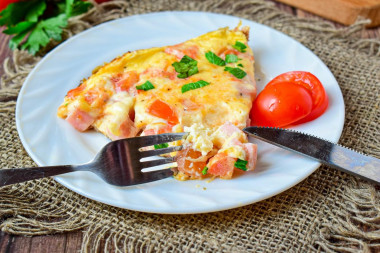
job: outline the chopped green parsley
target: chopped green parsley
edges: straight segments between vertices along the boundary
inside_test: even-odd
[[[247,167],[246,166],[248,163],[249,162],[244,160],[238,159],[237,160],[234,165],[234,167],[235,167],[242,170],[247,171]]]
[[[226,68],[225,66],[224,71],[227,71],[236,77],[236,78],[240,79],[244,78],[247,74],[245,71],[239,68],[227,67]]]
[[[146,82],[138,86],[136,86],[136,89],[140,90],[144,90],[145,91],[150,90],[155,88],[153,84],[149,81],[146,81]]]
[[[176,69],[174,70],[178,73],[177,77],[180,78],[186,78],[193,75],[198,73],[197,61],[186,55],[185,56],[184,55],[180,61],[181,62],[175,62],[171,65]]]
[[[226,64],[227,63],[235,63],[240,59],[236,56],[238,55],[232,54],[227,54],[225,57]]]
[[[169,147],[169,144],[167,143],[164,143],[160,144],[155,144],[154,147],[156,149],[160,149]]]
[[[206,59],[211,63],[219,66],[225,66],[226,64],[226,62],[221,58],[214,53],[210,51],[208,51],[205,55]]]
[[[181,87],[182,94],[183,93],[184,93],[188,91],[196,89],[209,85],[210,83],[203,80],[199,80],[199,81],[191,83],[186,84]]]
[[[247,51],[245,50],[247,47],[244,43],[237,41],[236,40],[235,45],[231,46],[234,48],[239,51],[244,53],[245,52]]]

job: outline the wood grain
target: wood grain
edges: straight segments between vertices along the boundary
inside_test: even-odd
[[[4,60],[6,58],[10,56],[11,56],[11,51],[8,45],[9,41],[9,36],[6,36],[2,33],[0,33],[0,62],[2,63]],[[0,75],[1,77],[4,73],[4,71],[2,67],[0,67]],[[5,29],[4,27],[0,27],[0,32],[1,32]],[[0,87],[1,89],[1,85],[0,83]]]
[[[319,0],[315,1],[305,0],[277,0],[279,1],[310,12],[331,20],[347,25],[353,24],[360,17],[372,20],[368,27],[375,27],[380,25],[380,0]]]
[[[0,231],[0,253],[41,253],[45,252],[54,253],[64,253],[79,252],[81,248],[81,244],[83,239],[83,233],[80,231],[75,231],[73,232],[43,236],[39,236],[31,237],[10,235]],[[296,16],[304,18],[323,19],[306,11],[298,9],[282,3],[272,1],[281,10]],[[8,46],[9,37],[1,33],[0,34],[0,62],[3,62],[5,58],[11,56],[11,51]],[[380,38],[380,28],[375,29],[366,29],[362,31],[361,38]],[[0,68],[0,76],[4,74],[3,68]],[[334,23],[338,28],[343,26],[335,23]],[[320,0],[316,1],[307,1],[310,2],[319,2]],[[1,32],[5,28],[0,28]],[[351,0],[355,2],[359,0]],[[109,249],[111,253],[113,249]],[[364,0],[367,1],[371,0]]]

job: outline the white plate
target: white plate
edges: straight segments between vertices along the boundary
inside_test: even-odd
[[[77,86],[80,80],[91,75],[91,70],[100,65],[127,51],[145,48],[175,44],[219,28],[227,26],[234,27],[242,20],[244,25],[251,26],[250,45],[254,51],[259,92],[270,79],[283,72],[294,70],[301,70],[313,72],[323,82],[329,97],[330,105],[326,113],[312,122],[296,127],[296,129],[316,135],[332,141],[338,141],[343,127],[344,117],[344,104],[341,92],[335,79],[329,70],[318,57],[299,43],[285,35],[266,26],[232,16],[198,12],[162,12],[124,18],[100,25],[71,38],[46,55],[29,75],[20,91],[16,111],[16,124],[22,143],[29,154],[38,165],[78,164],[89,161],[109,140],[99,133],[93,132],[79,133],[66,122],[56,117],[56,112],[67,91]],[[181,182],[171,178],[143,185],[128,187],[115,187],[105,183],[95,175],[88,172],[78,172],[55,177],[57,181],[73,191],[92,199],[118,207],[146,212],[179,214],[218,211],[242,206],[268,198],[290,188],[304,179],[319,167],[319,163],[281,149],[257,141],[259,148],[259,160],[256,170],[232,180],[196,181]]]

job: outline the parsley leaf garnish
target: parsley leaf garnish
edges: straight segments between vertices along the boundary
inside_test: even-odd
[[[169,147],[169,144],[167,143],[164,143],[160,144],[155,144],[154,147],[156,149],[160,149]]]
[[[248,163],[249,162],[244,160],[238,159],[237,160],[234,165],[234,167],[235,167],[242,170],[247,171],[247,167],[246,166]]]
[[[184,55],[180,61],[181,62],[175,62],[171,65],[174,67],[176,72],[180,74],[177,75],[178,78],[186,78],[195,74],[198,73],[197,61],[186,55],[185,56]]]
[[[238,64],[236,65],[240,67],[245,67],[240,63]]]
[[[146,81],[146,82],[140,85],[136,86],[136,89],[139,90],[143,90],[145,91],[150,90],[155,88],[155,87],[150,81]]]
[[[210,83],[203,80],[199,80],[199,81],[191,83],[186,84],[181,87],[182,94],[183,93],[184,93],[188,91],[196,89],[209,85]]]
[[[41,47],[45,47],[51,40],[61,41],[63,29],[67,26],[69,18],[83,13],[87,11],[92,6],[90,2],[79,0],[59,0],[55,1],[45,0],[31,0],[27,1],[21,1],[9,4],[6,9],[2,10],[0,13],[0,26],[4,25],[8,28],[2,32],[9,35],[14,35],[9,44],[10,48],[13,49],[19,48],[28,50],[32,54],[37,53]]]
[[[202,171],[202,174],[205,175],[207,174],[208,168],[209,167],[205,166]]]
[[[208,61],[213,64],[220,66],[225,66],[226,64],[226,62],[221,58],[214,53],[210,51],[209,51],[205,53],[205,56]]]
[[[246,72],[239,68],[227,67],[226,68],[225,66],[224,71],[227,71],[233,75],[237,78],[240,79],[244,78],[247,74]]]
[[[236,56],[238,55],[232,54],[227,54],[225,57],[226,64],[227,63],[235,63],[240,59]]]
[[[236,41],[234,46],[233,44],[232,47],[241,52],[246,52],[246,50],[244,50],[248,47],[243,43],[238,41]]]
[[[34,28],[29,35],[28,39],[21,47],[22,49],[26,49],[33,55],[38,52],[40,48],[47,45],[51,39],[58,41],[62,39],[61,35],[63,30],[63,28],[67,26],[67,19],[64,13],[60,15],[49,19],[43,20],[37,23],[37,24]]]

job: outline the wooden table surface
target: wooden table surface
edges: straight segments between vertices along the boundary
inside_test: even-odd
[[[16,253],[31,253],[29,252],[41,253],[45,252],[50,253],[76,252],[80,251],[83,233],[79,231],[72,232],[52,235],[30,237],[10,235],[2,232],[0,232],[0,252],[7,253],[15,252]],[[295,16],[305,18],[317,18],[323,20],[323,19],[307,12],[291,7],[287,5],[275,2],[275,3],[278,8]],[[8,46],[9,37],[1,33],[0,36],[0,62],[2,63],[6,57],[10,57],[11,52]],[[365,38],[380,38],[380,27],[376,28],[368,29],[362,31],[361,37]],[[343,27],[342,25],[332,22],[336,27]],[[0,77],[5,72],[0,67]],[[3,31],[2,27],[0,31]]]

